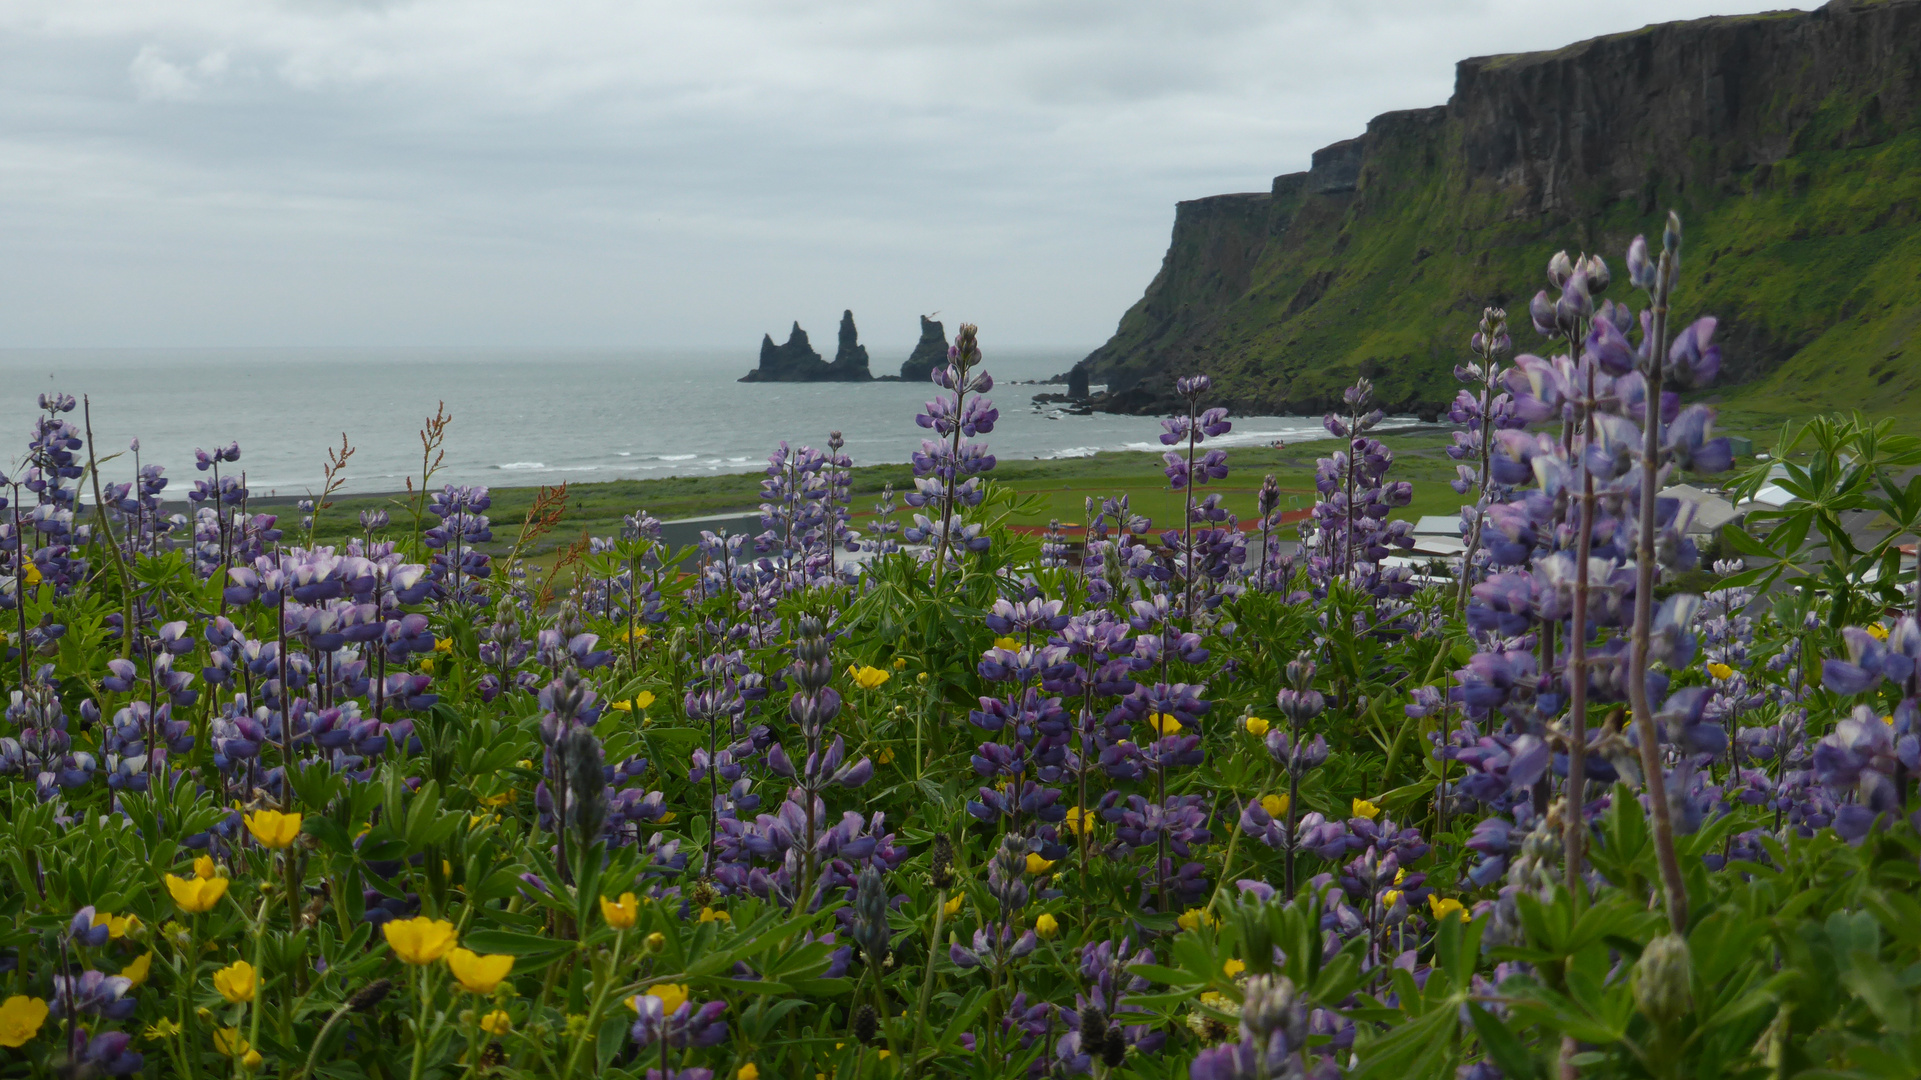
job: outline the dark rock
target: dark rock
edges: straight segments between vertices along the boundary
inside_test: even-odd
[[[858,343],[858,335],[851,310],[845,310],[839,329],[839,347],[834,361],[829,365],[831,373],[827,378],[837,381],[870,381],[872,377],[869,367],[868,351]]]
[[[924,315],[920,317],[921,327],[921,336],[910,356],[901,366],[900,377],[903,381],[928,381],[935,366],[945,363],[948,357],[949,344],[945,336],[943,324]]]
[[[1085,365],[1077,365],[1069,371],[1067,379],[1068,390],[1067,397],[1074,400],[1085,400],[1089,395],[1089,378],[1087,369]]]
[[[811,345],[805,331],[795,321],[786,344],[776,346],[770,335],[764,335],[758,366],[738,381],[754,382],[872,381],[867,352],[859,343],[850,310],[843,314],[840,330],[840,348],[833,363],[826,362]]]

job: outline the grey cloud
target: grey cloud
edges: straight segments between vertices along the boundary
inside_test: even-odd
[[[0,267],[0,344],[751,344],[797,316],[818,333],[847,306],[879,346],[911,344],[915,314],[937,308],[1028,344],[1096,345],[1156,269],[1176,199],[1265,186],[1380,111],[1442,102],[1460,57],[1559,45],[1659,18],[1707,14],[1719,0],[1638,0],[1554,13],[1522,0],[1060,0],[1051,4],[1000,0],[706,0],[697,4],[616,0],[209,0],[189,5],[127,0],[16,0],[0,9],[0,229],[10,240]]]

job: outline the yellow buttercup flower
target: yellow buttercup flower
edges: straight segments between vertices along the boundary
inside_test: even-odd
[[[735,1074],[735,1080],[760,1080],[760,1073],[755,1063],[748,1063],[741,1066]]]
[[[430,656],[419,661],[419,670],[424,673],[432,675],[435,670],[435,662],[434,658]]]
[[[434,645],[434,651],[438,653],[451,654],[453,647],[453,638],[436,638]]]
[[[896,670],[905,670],[909,661],[904,657],[896,657],[893,662],[893,668]]]
[[[242,960],[216,971],[212,979],[215,988],[228,1003],[244,1003],[253,1001],[256,995],[257,979],[255,970],[249,962]]]
[[[204,913],[212,909],[226,893],[229,883],[227,879],[218,877],[204,877],[182,878],[169,874],[165,878],[167,887],[175,903],[183,911],[190,914]]]
[[[511,1031],[512,1025],[509,1015],[503,1010],[496,1009],[488,1013],[480,1019],[480,1026],[483,1031],[491,1035],[497,1036],[504,1035]]]
[[[40,584],[43,580],[43,576],[36,563],[30,561],[25,565],[24,580],[26,585],[33,586]]]
[[[719,921],[724,922],[731,922],[731,915],[726,911],[703,906],[698,921],[703,923]]]
[[[1867,633],[1872,637],[1881,641],[1886,641],[1889,637],[1890,632],[1886,627],[1880,624],[1871,624],[1865,628]]]
[[[1039,854],[1030,852],[1026,857],[1025,867],[1029,874],[1040,874],[1045,872],[1055,865],[1055,861],[1042,858]]]
[[[995,648],[1011,651],[1018,651],[1021,646],[1020,642],[1016,639],[1004,636],[995,638],[993,643]]]
[[[119,974],[129,979],[133,987],[137,987],[143,984],[149,977],[151,969],[153,955],[150,951],[139,956],[122,968]]]
[[[1249,735],[1262,739],[1268,732],[1271,724],[1266,719],[1256,715],[1250,715],[1245,718],[1244,726]]]
[[[609,927],[619,930],[629,929],[636,924],[638,913],[638,901],[634,893],[626,892],[617,900],[611,900],[605,897],[600,898],[600,908],[604,919]]]
[[[1356,798],[1351,803],[1352,816],[1364,818],[1371,820],[1379,816],[1381,812],[1380,808],[1368,800]]]
[[[870,666],[850,666],[848,673],[851,679],[861,688],[865,690],[872,690],[876,689],[891,679],[891,672]]]
[[[510,955],[480,955],[464,948],[454,948],[446,954],[446,965],[464,990],[479,995],[490,995],[511,972],[515,958]]]
[[[1085,829],[1092,829],[1096,822],[1096,814],[1090,810],[1083,811],[1081,807],[1075,806],[1069,810],[1063,826],[1073,833],[1078,834]]]
[[[689,991],[687,986],[680,984],[658,984],[647,990],[645,995],[661,999],[664,1014],[670,1016],[689,999]],[[632,998],[627,1001],[629,1007],[638,1013],[638,998]]]
[[[300,813],[287,813],[262,809],[246,815],[244,819],[246,826],[257,842],[268,849],[279,850],[289,847],[297,838],[301,829],[303,817]]]
[[[1893,718],[1891,714],[1887,714],[1882,717],[1882,721],[1885,725],[1892,726],[1894,722]]]
[[[389,921],[383,928],[385,939],[396,956],[408,964],[423,966],[439,960],[455,947],[457,937],[454,925],[446,920],[435,920],[423,916],[410,919]]]
[[[258,1068],[263,1059],[259,1052],[251,1048],[250,1044],[236,1027],[216,1029],[213,1033],[212,1040],[216,1050],[225,1056],[239,1059],[242,1065],[250,1070]]]
[[[490,808],[498,808],[510,802],[512,798],[512,792],[502,792],[497,794],[483,797],[477,800],[481,805]]]
[[[876,758],[877,763],[882,764],[891,764],[895,759],[895,753],[892,746],[882,748]]]
[[[1718,680],[1726,680],[1733,675],[1734,669],[1725,663],[1711,662],[1704,667],[1708,674]]]
[[[1272,819],[1282,819],[1287,814],[1291,800],[1291,796],[1285,793],[1264,795],[1259,801],[1263,809]]]
[[[1430,911],[1434,919],[1439,920],[1452,917],[1466,921],[1471,917],[1462,902],[1453,898],[1444,898],[1436,894],[1429,894],[1428,901]]]
[[[1221,918],[1211,914],[1204,909],[1194,908],[1182,913],[1177,919],[1177,925],[1184,930],[1196,930],[1203,924],[1216,928],[1222,925]]]
[[[642,627],[636,627],[621,632],[619,639],[624,642],[635,644],[644,644],[649,638],[649,630]]]
[[[162,1019],[143,1029],[142,1036],[147,1040],[153,1042],[163,1042],[178,1035],[181,1029],[176,1021],[169,1019]]]
[[[1224,962],[1223,967],[1224,974],[1232,978],[1242,973],[1245,969],[1245,963],[1238,959],[1230,959]]]
[[[0,1047],[17,1048],[34,1038],[44,1024],[49,1012],[49,1006],[44,1000],[17,995],[7,998],[0,1006]]]
[[[140,921],[136,915],[116,916],[104,912],[95,914],[92,925],[97,927],[105,924],[109,929],[110,939],[119,939],[125,937],[127,933],[139,929]]]
[[[1381,894],[1381,902],[1384,907],[1391,908],[1400,902],[1404,894],[1399,890],[1390,889]]]
[[[1042,914],[1035,921],[1035,931],[1038,936],[1044,939],[1051,939],[1059,932],[1059,921],[1051,914]]]
[[[196,877],[202,879],[210,879],[217,876],[217,868],[215,862],[210,856],[203,855],[195,858],[193,865],[193,872]]]
[[[1148,721],[1149,725],[1159,736],[1164,737],[1175,735],[1182,731],[1183,727],[1178,718],[1170,714],[1162,713],[1150,714]]]
[[[632,700],[618,700],[611,703],[610,708],[625,712],[645,711],[656,699],[656,695],[650,691],[640,691]]]
[[[960,895],[955,895],[943,905],[943,915],[950,918],[958,914],[962,907],[964,902],[964,896]]]

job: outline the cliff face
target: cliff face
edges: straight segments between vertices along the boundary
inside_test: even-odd
[[[1123,316],[1115,336],[1078,365],[1113,391],[1110,407],[1151,412],[1165,406],[1172,376],[1207,369],[1233,405],[1265,411],[1320,412],[1359,374],[1372,378],[1391,409],[1427,412],[1454,396],[1453,370],[1484,304],[1509,306],[1521,350],[1544,346],[1526,326],[1525,300],[1542,286],[1546,259],[1559,248],[1600,252],[1615,268],[1635,232],[1657,233],[1665,208],[1680,210],[1689,236],[1678,313],[1721,315],[1725,381],[1760,408],[1905,407],[1921,380],[1921,0],[1838,1],[1820,9],[1657,25],[1544,53],[1463,60],[1447,106],[1377,116],[1363,135],[1316,152],[1309,171],[1277,177],[1268,193],[1224,195],[1178,204],[1170,249],[1145,295]]]
[[[785,343],[777,346],[769,335],[764,335],[757,367],[737,381],[755,382],[872,381],[867,350],[859,342],[851,311],[845,311],[839,328],[839,348],[834,361],[826,362],[812,346],[805,331],[795,322]]]

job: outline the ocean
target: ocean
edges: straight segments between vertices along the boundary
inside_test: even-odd
[[[196,478],[194,450],[239,442],[248,485],[258,495],[297,495],[320,488],[325,455],[346,436],[353,449],[343,491],[392,492],[421,470],[420,427],[442,402],[451,417],[439,482],[511,486],[758,471],[778,441],[823,447],[831,430],[841,430],[855,464],[905,462],[927,432],[914,424],[915,413],[938,389],[927,383],[743,384],[735,381],[756,363],[753,350],[230,349],[0,349],[0,466],[12,476],[24,454],[41,391],[90,395],[97,454],[122,452],[138,437],[142,464],[162,464],[174,481],[166,494],[178,499]],[[1065,458],[1112,450],[1159,450],[1159,422],[1149,417],[1063,415],[1053,407],[1034,408],[1032,397],[1061,387],[1023,384],[1063,372],[1086,351],[1010,350],[985,358],[1001,419],[986,440],[999,459]],[[1317,417],[1238,417],[1225,445],[1262,445],[1327,437]],[[133,459],[125,454],[101,467],[107,479],[130,479]],[[876,371],[895,369],[899,359],[876,356]]]

